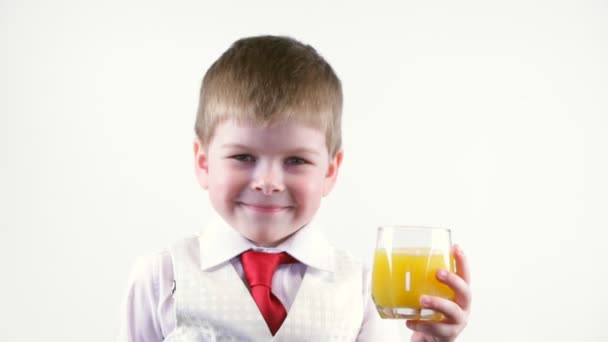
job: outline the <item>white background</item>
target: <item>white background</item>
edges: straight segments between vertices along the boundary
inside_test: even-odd
[[[450,227],[471,261],[474,301],[470,322],[459,341],[608,341],[608,273],[605,260],[608,199],[608,5],[607,1],[429,1],[356,4],[350,1],[251,2],[157,1],[33,1],[0,0],[0,271],[0,341],[111,341],[130,268],[136,256],[157,252],[176,240],[199,231],[211,212],[206,193],[199,189],[194,177],[191,145],[199,84],[208,66],[237,38],[260,34],[287,34],[312,45],[332,64],[345,86],[344,143],[346,154],[338,185],[318,213],[332,241],[370,263],[378,224],[416,224]]]

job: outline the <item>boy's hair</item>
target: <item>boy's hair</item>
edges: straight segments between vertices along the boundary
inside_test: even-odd
[[[230,119],[238,122],[266,126],[284,119],[296,121],[324,132],[329,155],[333,157],[341,147],[341,127],[342,95],[341,82],[329,64],[310,46],[288,37],[272,36],[260,36],[239,39],[209,68],[202,82],[195,129],[198,138],[203,145],[208,145],[218,124]]]

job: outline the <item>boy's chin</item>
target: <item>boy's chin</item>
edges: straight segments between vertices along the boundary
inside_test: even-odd
[[[298,229],[292,231],[274,232],[274,234],[267,231],[269,229],[263,229],[257,230],[253,229],[246,232],[240,231],[241,235],[248,239],[256,245],[262,247],[275,247],[286,240],[295,233]]]

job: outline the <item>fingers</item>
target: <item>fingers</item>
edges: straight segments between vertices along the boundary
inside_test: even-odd
[[[455,298],[454,300],[463,310],[468,311],[471,303],[472,297],[469,284],[470,282],[470,273],[469,266],[463,251],[462,250],[459,245],[454,245],[453,250],[453,254],[456,264],[456,274],[439,270],[437,273],[438,280],[444,283],[454,290],[455,294]]]
[[[441,321],[450,324],[461,324],[466,321],[466,314],[464,310],[456,303],[450,300],[438,297],[424,295],[420,297],[420,303],[423,308],[433,310],[441,313],[446,317]]]
[[[427,337],[425,334],[418,332],[414,332],[414,334],[413,335],[412,333],[411,342],[427,342]],[[407,322],[406,325],[407,327]]]
[[[468,310],[470,306],[471,300],[471,291],[469,286],[467,282],[457,274],[446,271],[440,269],[437,273],[437,279],[448,286],[454,291],[455,295],[454,302],[463,310]]]
[[[416,332],[413,337],[416,337],[416,339],[413,338],[412,341],[425,341],[424,335],[431,336],[439,338],[445,338],[454,337],[458,335],[462,330],[464,326],[455,325],[447,323],[436,322],[430,321],[420,321],[408,320],[405,325],[410,329]]]
[[[411,320],[406,322],[407,327],[415,331],[411,341],[427,341],[427,337],[437,341],[451,341],[466,327],[472,297],[469,285],[470,281],[470,270],[465,256],[460,246],[455,245],[452,252],[454,257],[456,269],[456,273],[452,273],[445,270],[438,270],[436,275],[437,279],[451,288],[455,292],[455,297],[454,301],[438,297],[424,295],[420,297],[420,303],[423,308],[432,310],[443,314],[445,318],[440,321]]]
[[[422,295],[420,301],[423,308],[433,310],[441,313],[446,317],[440,321],[427,320],[410,320],[406,322],[406,326],[419,334],[452,340],[455,337],[463,330],[467,323],[467,318],[468,314],[456,303],[444,298]]]
[[[456,273],[468,284],[470,284],[470,273],[469,266],[467,262],[466,257],[462,249],[459,245],[453,245],[453,254],[456,264]]]

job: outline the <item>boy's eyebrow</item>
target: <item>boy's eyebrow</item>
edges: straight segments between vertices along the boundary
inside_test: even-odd
[[[226,149],[230,148],[245,149],[249,149],[250,147],[245,145],[233,143],[232,143],[221,144],[220,148]]]
[[[318,155],[320,154],[318,150],[307,148],[301,147],[303,148],[297,148],[289,151],[290,153],[299,154],[301,153],[304,154]]]
[[[302,153],[309,154],[318,155],[321,153],[315,149],[308,148],[304,147],[300,147],[294,149],[288,150],[290,154],[291,153],[297,154]],[[251,146],[243,145],[244,144],[231,143],[227,143],[222,145],[221,144],[220,148],[225,149],[242,149],[247,150],[251,149]]]

